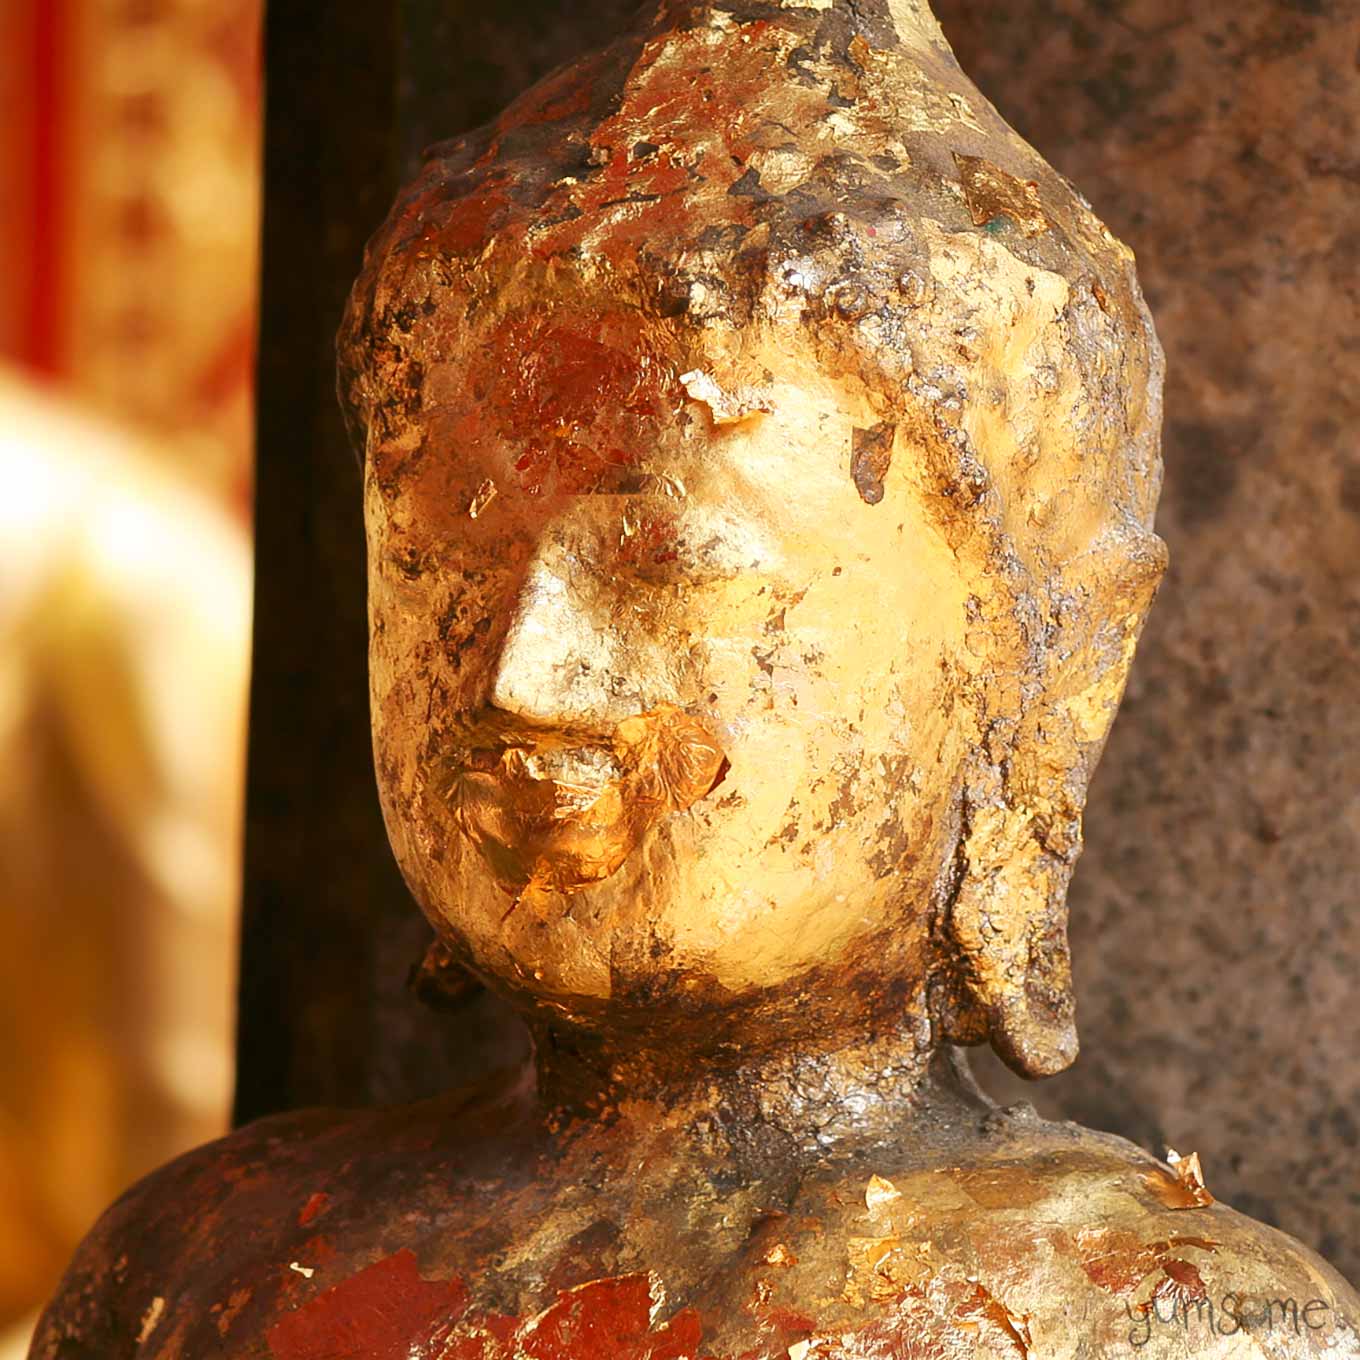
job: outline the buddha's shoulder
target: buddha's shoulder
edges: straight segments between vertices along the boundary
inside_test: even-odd
[[[308,1110],[264,1118],[182,1155],[137,1183],[106,1210],[77,1251],[35,1334],[30,1360],[116,1360],[125,1356],[169,1359],[206,1354],[266,1354],[258,1321],[279,1315],[307,1296],[313,1275],[350,1273],[455,1220],[486,1168],[522,1153],[532,1162],[533,1127],[515,1116],[520,1094],[512,1083],[493,1083],[436,1101],[378,1110]],[[216,1345],[229,1334],[261,1335],[260,1348]]]
[[[887,1320],[936,1339],[949,1356],[948,1335],[965,1332],[980,1343],[976,1354],[1043,1357],[1048,1360],[1121,1354],[1172,1355],[1360,1356],[1360,1298],[1332,1268],[1294,1239],[1217,1201],[1198,1175],[1198,1161],[1162,1163],[1124,1140],[1068,1124],[1050,1123],[1028,1112],[998,1112],[981,1137],[959,1148],[957,1155],[925,1165],[885,1158],[883,1169],[838,1188],[850,1212],[841,1222],[847,1298],[881,1302]]]
[[[1117,1138],[1001,1111],[930,1150],[883,1145],[790,1180],[737,1177],[730,1183],[652,1159],[599,1155],[610,1139],[537,1140],[510,1097],[484,1093],[452,1110],[445,1104],[353,1116],[318,1112],[262,1122],[180,1159],[123,1198],[92,1233],[40,1328],[34,1360],[171,1360],[204,1356],[307,1358],[425,1353],[468,1360],[569,1360],[577,1356],[678,1360],[684,1356],[873,1360],[895,1357],[1081,1360],[1113,1354],[1360,1357],[1354,1329],[1360,1303],[1336,1273],[1298,1243],[1211,1200],[1186,1169],[1175,1170]]]

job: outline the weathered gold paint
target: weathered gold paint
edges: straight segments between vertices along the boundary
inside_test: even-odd
[[[495,203],[496,177],[486,178],[484,226],[436,161],[417,190],[424,225],[418,241],[398,225],[359,289],[345,351],[357,421],[366,429],[374,746],[388,823],[406,877],[437,929],[477,972],[566,1020],[647,1028],[659,997],[679,994],[714,1018],[798,1015],[812,972],[854,980],[867,1008],[908,1005],[942,1037],[991,1039],[1012,1064],[1033,1074],[1061,1069],[1075,1053],[1062,900],[1077,850],[1084,786],[1119,700],[1136,636],[1164,563],[1150,520],[1158,484],[1159,353],[1124,249],[1014,135],[981,124],[977,95],[944,66],[934,21],[911,5],[896,14],[901,43],[874,49],[862,37],[837,75],[849,107],[764,74],[799,48],[798,31],[704,9],[702,22],[651,37],[618,106],[588,137],[591,158],[621,164],[617,206],[591,212],[577,176],[564,174],[532,217]],[[756,214],[738,181],[786,195],[817,178],[821,147],[923,174],[926,188],[886,204],[873,222],[851,201],[789,230]],[[663,711],[686,715],[727,762],[723,778],[694,797],[656,798],[615,768],[618,725]],[[690,117],[691,70],[722,57],[727,86]],[[715,227],[740,230],[739,247],[694,244]],[[461,251],[441,242],[467,218],[479,223]],[[569,776],[540,776],[548,751]],[[467,732],[495,733],[473,758]]]

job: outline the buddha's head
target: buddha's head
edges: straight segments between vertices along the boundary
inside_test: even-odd
[[[389,834],[410,888],[445,943],[479,976],[561,1023],[660,1034],[691,1024],[754,1043],[847,1016],[902,1019],[928,1041],[991,1042],[1015,1068],[1036,1076],[1065,1067],[1075,1052],[1064,905],[1088,777],[1107,733],[1164,556],[1150,525],[1158,484],[1160,357],[1125,251],[932,48],[856,53],[862,101],[873,76],[874,123],[844,108],[836,156],[801,149],[827,98],[802,84],[762,93],[770,52],[746,75],[730,22],[620,45],[604,62],[531,93],[484,134],[437,150],[372,247],[341,338],[343,389],[365,457],[375,761]],[[890,113],[914,70],[957,115],[931,130]],[[701,41],[717,95],[660,117]],[[731,120],[759,129],[777,113],[784,132],[732,148]]]

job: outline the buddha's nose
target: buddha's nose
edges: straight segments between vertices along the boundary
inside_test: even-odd
[[[620,631],[618,599],[610,601],[608,583],[598,567],[586,566],[577,554],[560,552],[539,555],[531,563],[513,605],[511,620],[495,662],[487,699],[493,707],[534,725],[609,730],[623,718],[639,710],[643,690],[626,634]]]

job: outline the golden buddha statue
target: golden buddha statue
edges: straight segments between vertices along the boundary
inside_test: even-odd
[[[797,1360],[1360,1355],[1358,1297],[1312,1252],[1214,1201],[1193,1155],[1162,1162],[1117,1138],[992,1105],[971,1082],[959,1049],[984,1042],[1031,1078],[1061,1071],[1076,1055],[1064,905],[1085,794],[1165,559],[1151,524],[1158,487],[1161,357],[1128,252],[963,78],[922,0],[674,0],[601,55],[546,79],[485,130],[435,149],[371,246],[340,339],[342,394],[365,455],[375,759],[388,829],[407,881],[450,957],[520,1004],[536,1037],[534,1068],[415,1107],[270,1118],[174,1163],[111,1209],[81,1252],[35,1341],[36,1359],[208,1356],[392,1360]]]

